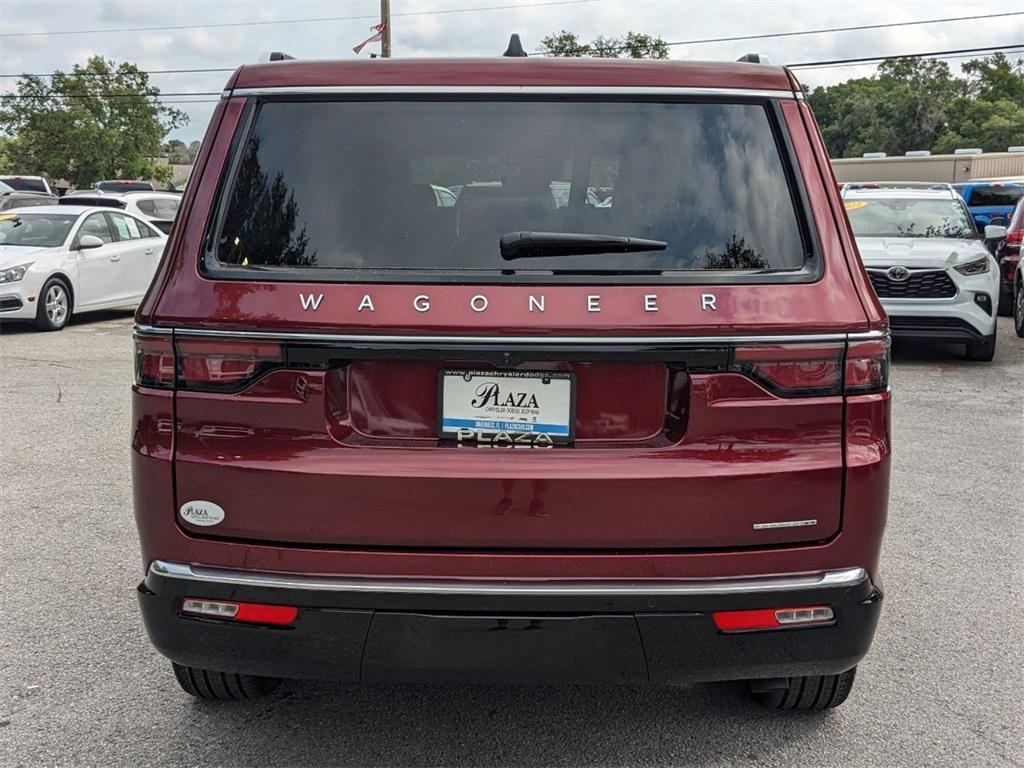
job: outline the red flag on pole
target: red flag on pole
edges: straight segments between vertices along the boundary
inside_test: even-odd
[[[357,54],[368,44],[381,41],[383,33],[386,28],[386,23],[383,22],[370,28],[376,33],[353,47],[353,51]]]

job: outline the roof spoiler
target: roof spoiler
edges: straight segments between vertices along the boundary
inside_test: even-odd
[[[273,62],[289,60],[295,60],[295,57],[280,51],[274,51],[261,54],[259,58],[259,63]]]

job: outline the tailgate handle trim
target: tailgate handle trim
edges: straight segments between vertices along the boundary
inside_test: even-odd
[[[622,580],[613,581],[497,580],[492,581],[448,580],[386,579],[297,575],[184,564],[155,559],[149,569],[150,576],[225,585],[333,592],[448,595],[625,596],[758,594],[802,589],[847,588],[860,584],[868,578],[865,569],[857,567],[816,573],[734,579]]]
[[[534,335],[530,336],[414,335],[344,334],[191,328],[136,325],[135,332],[149,334],[173,334],[183,336],[219,337],[296,342],[329,343],[361,345],[414,344],[421,345],[474,345],[497,346],[500,350],[510,345],[567,346],[637,346],[647,348],[696,345],[806,343],[859,341],[886,338],[889,331],[824,333],[819,334],[743,335],[700,336],[660,336],[656,335],[636,336],[554,336]]]

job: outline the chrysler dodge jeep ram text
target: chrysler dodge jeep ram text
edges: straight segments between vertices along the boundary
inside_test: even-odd
[[[133,455],[135,509],[146,575],[137,592],[148,634],[187,692],[203,698],[247,698],[270,691],[279,679],[648,682],[747,680],[756,699],[776,708],[821,709],[842,703],[872,639],[881,607],[878,557],[887,510],[890,446],[887,320],[862,268],[823,145],[798,83],[786,69],[756,64],[507,60],[276,62],[237,69],[216,109],[160,269],[136,317]]]

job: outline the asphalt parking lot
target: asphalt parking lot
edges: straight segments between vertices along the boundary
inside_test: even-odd
[[[10,325],[0,332],[0,765],[41,765],[583,765],[1010,766],[1024,763],[1021,719],[1024,707],[1024,347],[1003,317],[995,363],[968,363],[954,346],[899,344],[894,354],[894,474],[883,570],[886,600],[878,636],[846,705],[823,715],[781,714],[756,707],[739,684],[669,688],[437,686],[355,686],[305,682],[284,684],[272,698],[245,706],[198,703],[178,690],[167,662],[149,647],[135,606],[134,588],[142,573],[132,515],[128,454],[132,314],[116,312],[76,318],[64,332],[45,334]]]

